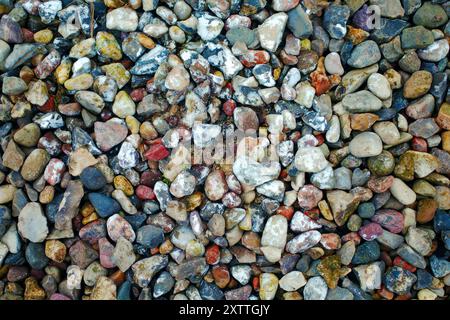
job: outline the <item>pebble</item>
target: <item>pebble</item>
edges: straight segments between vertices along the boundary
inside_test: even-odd
[[[397,178],[394,178],[394,180],[390,188],[390,191],[395,198],[403,204],[405,205],[409,205],[415,202],[416,200],[416,195],[414,191],[410,188],[401,180]]]
[[[44,241],[47,236],[49,232],[47,224],[47,220],[44,215],[42,208],[40,204],[35,202],[30,202],[21,210],[18,219],[18,230],[21,236],[29,240],[34,243],[39,243]]]
[[[261,300],[273,300],[274,298],[279,285],[279,282],[278,277],[271,273],[262,273],[260,276],[260,290],[259,295]]]
[[[328,292],[328,287],[326,283],[323,278],[319,276],[315,276],[315,277],[310,278],[306,284],[303,291],[303,296],[305,300],[325,300],[326,297]]]
[[[138,26],[138,17],[136,13],[137,12],[130,8],[119,8],[112,10],[106,14],[106,28],[112,30],[117,30],[125,32],[131,32],[136,30]]]
[[[356,157],[362,158],[378,156],[383,150],[383,146],[382,142],[380,138],[377,134],[370,132],[364,132],[356,135],[349,145],[349,149],[350,153]]]
[[[410,99],[414,99],[418,98],[422,96],[428,92],[431,86],[432,82],[432,76],[430,72],[422,70],[413,73],[410,78],[406,81],[404,85],[403,92],[404,97]]]
[[[416,282],[417,278],[414,274],[409,271],[397,266],[394,266],[387,271],[385,281],[386,288],[391,291],[397,294],[401,295],[409,293],[410,290],[414,283]]]
[[[258,28],[258,37],[262,48],[272,52],[276,51],[281,41],[284,30],[288,21],[288,16],[285,12],[281,12],[272,15],[261,24]]]
[[[371,92],[364,90],[346,95],[342,101],[342,105],[348,112],[355,113],[374,112],[380,110],[382,107],[382,101],[380,100],[374,95]]]
[[[353,49],[350,57],[347,61],[347,64],[353,67],[358,69],[367,67],[377,62],[381,59],[381,54],[378,46],[373,40],[368,40],[363,42],[358,45]]]
[[[294,163],[298,170],[305,172],[310,172],[315,173],[323,170],[328,166],[328,162],[325,157],[321,149],[316,147],[308,147],[304,148],[300,148],[295,155]]]
[[[341,62],[341,58],[339,54],[335,52],[331,52],[325,57],[324,64],[326,71],[330,74],[336,74],[340,76],[344,75],[344,69]]]

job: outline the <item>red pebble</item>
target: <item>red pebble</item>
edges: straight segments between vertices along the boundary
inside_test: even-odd
[[[40,61],[34,70],[35,75],[40,79],[44,79],[48,77],[57,67],[60,63],[61,59],[59,52],[53,49],[42,61]]]
[[[215,265],[215,264],[219,263],[220,257],[220,249],[218,245],[214,244],[207,248],[205,253],[206,261],[209,265]]]
[[[428,148],[427,142],[425,139],[418,137],[413,137],[411,145],[411,148],[416,151],[423,152],[427,152]]]
[[[132,67],[134,63],[130,60],[128,59],[124,59],[126,60],[122,60],[121,63],[127,70],[131,68]]]
[[[376,222],[384,228],[393,233],[398,233],[402,232],[404,225],[404,218],[403,214],[395,210],[391,209],[382,209],[377,211],[375,215],[370,219],[374,222]]]
[[[306,210],[310,210],[316,207],[317,206],[319,201],[323,198],[323,192],[319,189],[313,185],[307,185],[303,186],[298,192],[298,196],[297,196],[300,207]]]
[[[344,243],[348,241],[354,241],[356,245],[360,245],[359,244],[361,241],[361,237],[357,234],[359,233],[353,232],[351,232],[343,236],[342,237],[341,239]]]
[[[288,65],[295,65],[298,63],[298,59],[297,56],[293,55],[291,55],[287,54],[284,50],[281,50],[280,54],[280,58],[283,63],[283,64]]]
[[[39,106],[36,108],[40,111],[45,113],[54,111],[55,109],[55,107],[54,96],[50,96],[48,100],[41,106]]]
[[[144,97],[147,93],[145,88],[138,88],[133,90],[132,90],[130,94],[131,99],[135,102],[140,102]]]
[[[404,269],[414,273],[414,272],[418,269],[407,262],[403,260],[400,256],[396,256],[393,261],[393,265],[396,266],[398,266]]]
[[[301,134],[301,132],[297,131],[292,132],[289,136],[289,140],[291,140],[295,143],[302,137]]]
[[[255,276],[252,281],[252,284],[253,288],[255,291],[259,291],[260,284],[259,279],[259,277],[257,276]]]
[[[145,185],[140,185],[135,189],[137,197],[141,200],[154,200],[156,197],[152,189],[152,188],[149,187]]]
[[[317,134],[319,135],[315,135],[315,137],[317,140],[318,141],[317,146],[318,146],[324,143],[325,140],[322,134]]]
[[[287,169],[282,169],[280,173],[279,179],[280,178],[282,180],[286,181],[285,178],[286,180],[289,176],[290,179]]]
[[[292,207],[282,206],[277,209],[277,214],[279,214],[283,216],[289,221],[291,220],[294,213],[294,209]]]
[[[227,266],[223,265],[219,266],[215,266],[212,270],[212,275],[217,286],[222,289],[226,287],[229,283],[231,279]]]
[[[29,43],[34,42],[34,33],[28,29],[24,28],[22,28],[23,40],[23,42]]]
[[[326,233],[328,234],[323,234],[322,233],[320,242],[325,249],[330,250],[336,250],[340,248],[341,246],[341,240],[338,234],[334,233]]]
[[[47,183],[53,186],[57,184],[61,181],[63,174],[65,171],[66,167],[63,161],[59,159],[55,158],[52,158],[47,165],[44,171],[44,178]]]
[[[377,223],[371,223],[363,226],[359,229],[358,233],[364,240],[369,241],[375,240],[377,238],[383,234],[383,230],[381,226]]]
[[[153,161],[158,161],[163,159],[169,156],[170,152],[161,144],[155,144],[151,146],[150,146],[149,150],[148,150],[144,153],[144,157],[148,160]]]
[[[332,85],[330,80],[325,73],[322,73],[318,71],[315,71],[310,74],[311,82],[312,86],[316,89],[316,95],[319,96],[325,93],[330,89]]]
[[[236,103],[235,101],[230,99],[231,100],[227,100],[223,105],[223,109],[224,113],[228,116],[232,116],[237,104]]]

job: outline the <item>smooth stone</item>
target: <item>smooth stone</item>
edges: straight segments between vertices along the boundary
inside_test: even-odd
[[[104,218],[112,215],[119,212],[121,208],[118,202],[112,198],[108,196],[104,195],[100,193],[89,193],[88,196],[89,200],[94,207],[95,207],[96,211],[99,215],[100,216]]]
[[[375,96],[375,95],[370,92],[366,90],[362,90],[362,91],[351,93],[345,96],[342,101],[342,104],[345,109],[346,110],[351,113],[357,113],[372,112],[380,110],[382,107],[382,101]]]
[[[351,154],[359,158],[370,157],[378,156],[383,150],[383,145],[381,140],[379,136],[372,132],[364,132],[359,134],[353,138],[349,145],[349,150]]]
[[[326,283],[323,278],[319,276],[315,276],[315,277],[310,278],[305,286],[303,291],[303,295],[305,300],[325,300],[328,292],[328,287]]]
[[[400,202],[405,205],[409,205],[413,204],[416,200],[416,195],[414,191],[401,180],[397,178],[394,178],[394,180],[390,188],[390,191],[395,198]]]
[[[378,73],[374,73],[369,76],[369,77],[367,81],[367,85],[369,90],[381,100],[385,100],[391,97],[392,91],[391,87],[388,80],[387,81],[386,77]]]
[[[349,59],[347,60],[347,64],[352,67],[357,68],[364,68],[378,62],[381,58],[381,53],[378,46],[373,40],[368,40],[361,43],[354,48]]]

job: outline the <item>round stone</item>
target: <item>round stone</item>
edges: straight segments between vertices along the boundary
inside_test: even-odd
[[[355,136],[351,141],[349,145],[349,149],[350,153],[356,157],[362,158],[378,156],[383,150],[383,146],[382,142],[380,138],[376,133],[370,132],[364,132]]]

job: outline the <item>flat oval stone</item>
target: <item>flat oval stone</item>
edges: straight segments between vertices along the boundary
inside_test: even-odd
[[[367,67],[377,62],[381,59],[381,53],[378,46],[373,40],[368,40],[361,43],[354,48],[351,54],[350,59],[347,60],[347,64],[355,68],[362,68]]]

